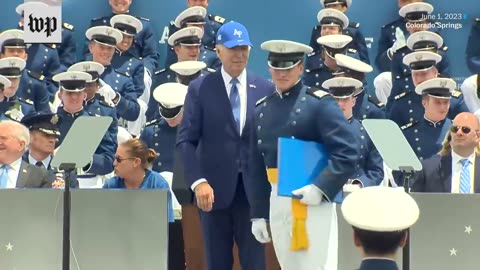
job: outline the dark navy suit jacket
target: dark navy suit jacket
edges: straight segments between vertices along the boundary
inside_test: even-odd
[[[227,92],[221,72],[221,67],[217,71],[206,76],[200,77],[190,83],[185,101],[183,119],[178,131],[177,140],[177,147],[185,168],[185,182],[189,187],[197,180],[205,178],[212,187],[214,191],[215,200],[213,206],[213,210],[224,209],[228,207],[235,196],[239,171],[243,176],[243,182],[247,198],[252,209],[256,209],[253,195],[255,191],[255,183],[247,176],[248,152],[250,141],[250,129],[254,128],[253,121],[255,105],[258,100],[271,94],[274,90],[273,84],[266,80],[247,71],[247,108],[246,119],[241,137],[236,129],[233,115]],[[261,218],[268,218],[268,208],[251,213],[252,217]]]
[[[412,186],[412,192],[421,192],[444,193],[450,193],[451,191],[452,155],[450,154],[445,156],[436,155],[422,162],[423,169],[415,175],[415,180]],[[480,155],[476,155],[475,159],[474,180],[474,189],[475,193],[480,193],[480,186],[477,181],[480,179]]]

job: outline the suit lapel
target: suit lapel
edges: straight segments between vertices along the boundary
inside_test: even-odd
[[[19,170],[19,172],[16,185],[17,188],[24,188],[26,185],[29,178],[29,170],[26,168],[30,165],[24,161],[22,161]]]
[[[451,192],[452,172],[452,157],[450,153],[449,155],[443,156],[441,158],[441,162],[440,166],[441,166],[440,170],[439,170],[441,174],[440,177],[443,181],[444,192],[449,193]]]
[[[474,193],[480,193],[480,182],[478,182],[476,181],[478,180],[480,181],[480,155],[476,155],[475,158],[474,175]]]

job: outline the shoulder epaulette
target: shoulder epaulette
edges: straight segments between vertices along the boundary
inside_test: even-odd
[[[45,77],[44,76],[44,75],[33,72],[29,70],[27,70],[27,73],[32,77],[38,80],[43,81]]]
[[[360,27],[360,23],[356,22],[350,22],[348,26],[348,27],[355,28],[359,28]]]
[[[127,72],[123,72],[116,69],[115,68],[115,72],[126,77],[130,77],[130,74]]]
[[[385,106],[385,104],[381,102],[380,101],[376,96],[370,96],[369,94],[368,98],[368,102],[369,101],[374,104],[379,108],[381,108]]]
[[[174,21],[170,21],[170,24],[171,26],[175,26],[175,22]]]
[[[217,72],[216,71],[216,70],[212,68],[207,68],[207,71],[211,73]]]
[[[18,98],[18,100],[24,103],[31,105],[33,105],[33,101],[29,99]]]
[[[138,16],[135,16],[136,18],[142,20],[146,21],[150,21],[150,19]]]
[[[154,125],[160,122],[160,120],[159,119],[155,119],[155,120],[150,121],[145,124],[146,127]]]
[[[225,18],[224,18],[220,16],[216,16],[212,14],[209,14],[208,16],[210,20],[212,20],[220,24],[223,24],[225,22]]]
[[[68,23],[64,22],[63,24],[63,28],[67,29],[71,31],[73,31],[74,26]]]
[[[455,90],[457,89],[453,90],[452,94],[451,95],[452,97],[459,98],[462,94],[463,93],[459,90]]]
[[[165,67],[164,69],[159,70],[154,72],[155,75],[162,73],[166,71]]]
[[[357,50],[353,48],[348,48],[348,52],[351,53],[357,53]]]
[[[405,130],[412,127],[416,125],[418,123],[415,121],[413,122],[411,122],[407,124],[400,127],[402,130]]]
[[[448,50],[448,46],[443,46],[441,49],[441,50],[446,51]]]
[[[314,51],[311,53],[307,54],[307,57],[311,57],[316,55],[316,53],[318,52]]]
[[[319,88],[308,87],[306,93],[312,96],[313,96],[318,99],[321,99],[326,96],[330,95],[329,93],[323,90],[317,89]]]
[[[257,101],[255,106],[259,106],[261,104],[265,102],[268,96],[264,96],[264,97]]]

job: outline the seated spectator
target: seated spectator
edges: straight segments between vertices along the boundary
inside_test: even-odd
[[[453,121],[452,125],[441,150],[440,153],[422,162],[423,169],[415,175],[415,180],[412,187],[412,192],[458,193],[480,193],[480,186],[477,182],[480,178],[480,159],[478,152],[480,139],[479,122],[475,115],[471,113],[460,113]]]
[[[118,146],[113,164],[116,176],[106,181],[103,187],[105,189],[163,189],[168,190],[168,200],[167,204],[168,218],[168,222],[174,222],[174,217],[172,203],[172,198],[168,183],[159,173],[147,169],[156,157],[156,152],[152,149],[147,148],[145,143],[138,139],[131,139]]]
[[[13,121],[0,121],[0,189],[29,188],[48,188],[52,187],[52,184],[50,176],[47,170],[28,163],[22,160],[22,156],[28,147],[30,140],[29,129],[17,122]]]

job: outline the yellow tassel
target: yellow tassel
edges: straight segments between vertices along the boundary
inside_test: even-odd
[[[307,209],[307,205],[301,203],[299,199],[292,199],[292,213],[293,217],[292,236],[290,249],[293,251],[297,251],[304,250],[308,249],[309,244],[308,239],[306,228]]]
[[[309,244],[306,229],[307,205],[301,203],[299,199],[292,199],[292,213],[293,217],[292,236],[290,249],[293,251],[299,251],[308,249]],[[267,176],[270,183],[278,183],[278,169],[274,168],[268,168],[267,171]]]

